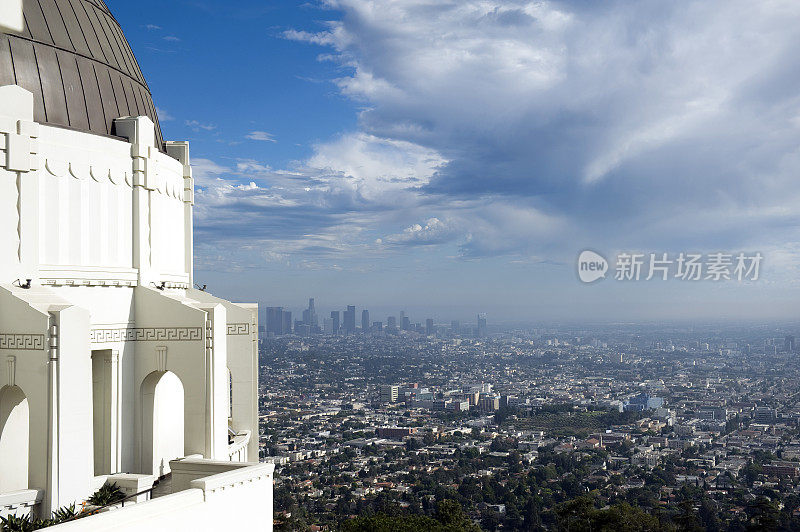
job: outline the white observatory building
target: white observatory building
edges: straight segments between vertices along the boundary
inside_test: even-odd
[[[257,305],[230,303],[193,287],[193,183],[188,143],[163,141],[150,91],[118,23],[102,0],[0,0],[0,516],[34,514],[47,518],[56,508],[83,501],[108,480],[131,494],[144,492],[160,479],[155,497],[146,493],[124,507],[54,527],[58,529],[103,530],[272,529],[273,464],[258,464],[258,406]]]

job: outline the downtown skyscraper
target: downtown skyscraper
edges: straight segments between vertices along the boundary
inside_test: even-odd
[[[340,332],[340,315],[341,315],[340,311],[331,311],[330,316],[332,322],[331,329],[333,335],[338,335]]]
[[[315,299],[310,297],[309,301],[308,308],[303,311],[302,316],[302,320],[303,324],[308,325],[313,328],[318,327],[318,319],[315,307]]]
[[[356,331],[356,307],[354,306],[348,305],[346,310],[344,314],[343,326],[345,334],[354,334]]]
[[[266,325],[265,330],[267,334],[280,335],[292,333],[292,315],[291,311],[286,311],[281,307],[266,307]]]
[[[362,334],[366,334],[370,332],[370,319],[368,310],[364,309],[361,316],[361,322]]]

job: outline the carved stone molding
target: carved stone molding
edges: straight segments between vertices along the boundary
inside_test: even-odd
[[[202,327],[167,327],[165,328],[126,328],[104,329],[92,329],[90,333],[90,343],[103,343],[141,341],[202,341]]]
[[[44,278],[40,281],[42,285],[51,286],[91,286],[114,287],[136,287],[139,281],[127,279],[51,279]]]
[[[80,278],[41,278],[41,284],[45,286],[95,287],[135,287],[139,285],[138,280],[126,279],[102,279]],[[191,284],[184,282],[174,282],[168,281],[163,283],[164,288],[171,289],[189,289]]]
[[[0,350],[44,350],[44,334],[26,334],[4,333],[0,333]]]
[[[15,376],[16,370],[16,357],[12,356],[7,356],[7,382],[8,386],[14,387],[16,384],[15,380],[16,374]]]
[[[166,346],[156,346],[156,364],[158,371],[163,372],[167,371],[167,352],[168,350]]]
[[[143,172],[141,163],[133,165],[133,170],[120,169],[118,164],[102,161],[98,163],[92,163],[73,161],[64,161],[51,158],[46,158],[44,168],[50,176],[64,178],[68,176],[74,179],[85,181],[91,180],[98,183],[105,183],[113,185],[131,187],[135,184],[136,172]],[[155,175],[151,178],[154,183],[153,190],[166,196],[180,201],[184,201],[185,176],[177,174],[171,175],[164,172],[150,171]],[[134,157],[134,163],[140,159]],[[150,166],[157,166],[153,161]]]
[[[227,335],[231,336],[242,335],[250,335],[250,323],[228,323],[227,326]]]

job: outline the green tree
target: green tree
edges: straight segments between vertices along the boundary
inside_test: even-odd
[[[382,514],[360,517],[340,523],[340,531],[345,532],[416,532],[420,531],[441,532],[479,532],[478,528],[464,516],[462,508],[457,501],[448,499],[440,502],[437,507],[436,519],[425,516],[412,515],[398,516],[389,516]]]
[[[779,511],[776,504],[765,497],[759,497],[746,506],[746,512],[749,518],[749,522],[748,529],[757,530],[777,530],[779,519]]]

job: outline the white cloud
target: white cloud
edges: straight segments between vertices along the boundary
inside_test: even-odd
[[[161,108],[157,107],[156,110],[159,121],[164,122],[172,121],[176,119],[172,116],[169,112]]]
[[[217,127],[216,125],[207,123],[203,123],[197,120],[185,120],[185,125],[189,127],[195,131],[205,130],[203,131],[214,131]]]
[[[434,217],[427,220],[424,225],[416,224],[406,228],[403,232],[391,235],[377,241],[380,244],[409,245],[431,245],[444,243],[453,239],[459,232],[456,228],[449,223]]]
[[[273,134],[267,132],[261,131],[253,131],[246,135],[247,139],[258,141],[273,142],[273,143],[277,142]]]
[[[347,262],[364,264],[420,246],[465,259],[504,256],[518,262],[572,260],[576,251],[589,245],[601,251],[622,248],[656,251],[719,249],[764,251],[777,257],[772,263],[788,272],[800,246],[800,217],[795,214],[800,197],[800,119],[800,100],[792,89],[799,82],[800,4],[788,0],[654,3],[497,0],[326,0],[339,17],[320,32],[290,30],[284,37],[326,47],[326,58],[338,61],[348,74],[333,80],[342,94],[364,104],[357,128],[316,145],[310,158],[279,170],[253,158],[222,162],[196,160],[199,261],[234,260],[241,265],[277,262],[304,269]],[[252,131],[247,138],[274,143],[270,132]],[[188,120],[192,129],[212,131],[216,126]]]
[[[789,88],[799,82],[800,4],[788,0],[655,3],[492,0],[324,0],[340,17],[320,32],[290,31],[284,36],[330,49],[323,59],[337,61],[351,73],[334,81],[344,95],[364,103],[358,131],[319,145],[306,167],[353,178],[337,185],[356,187],[363,201],[385,204],[387,195],[396,194],[397,211],[382,220],[394,228],[375,237],[384,244],[427,234],[427,224],[412,222],[434,216],[458,228],[463,256],[544,255],[556,259],[571,256],[579,242],[602,247],[633,245],[656,248],[690,244],[699,248],[743,245],[764,232],[777,231],[786,243],[800,240],[790,205],[800,194],[798,97]]]
[[[220,180],[226,174],[230,172],[229,168],[221,165],[211,160],[203,158],[193,158],[191,162],[193,170],[193,176],[197,186],[204,187],[211,185]]]
[[[447,162],[444,158],[435,151],[407,141],[383,138],[362,133],[344,134],[332,141],[315,146],[315,154],[304,163],[308,168],[327,176],[320,178],[327,181],[335,181],[338,185],[356,188],[368,199],[377,199],[389,191],[419,187],[428,183],[436,171]]]

